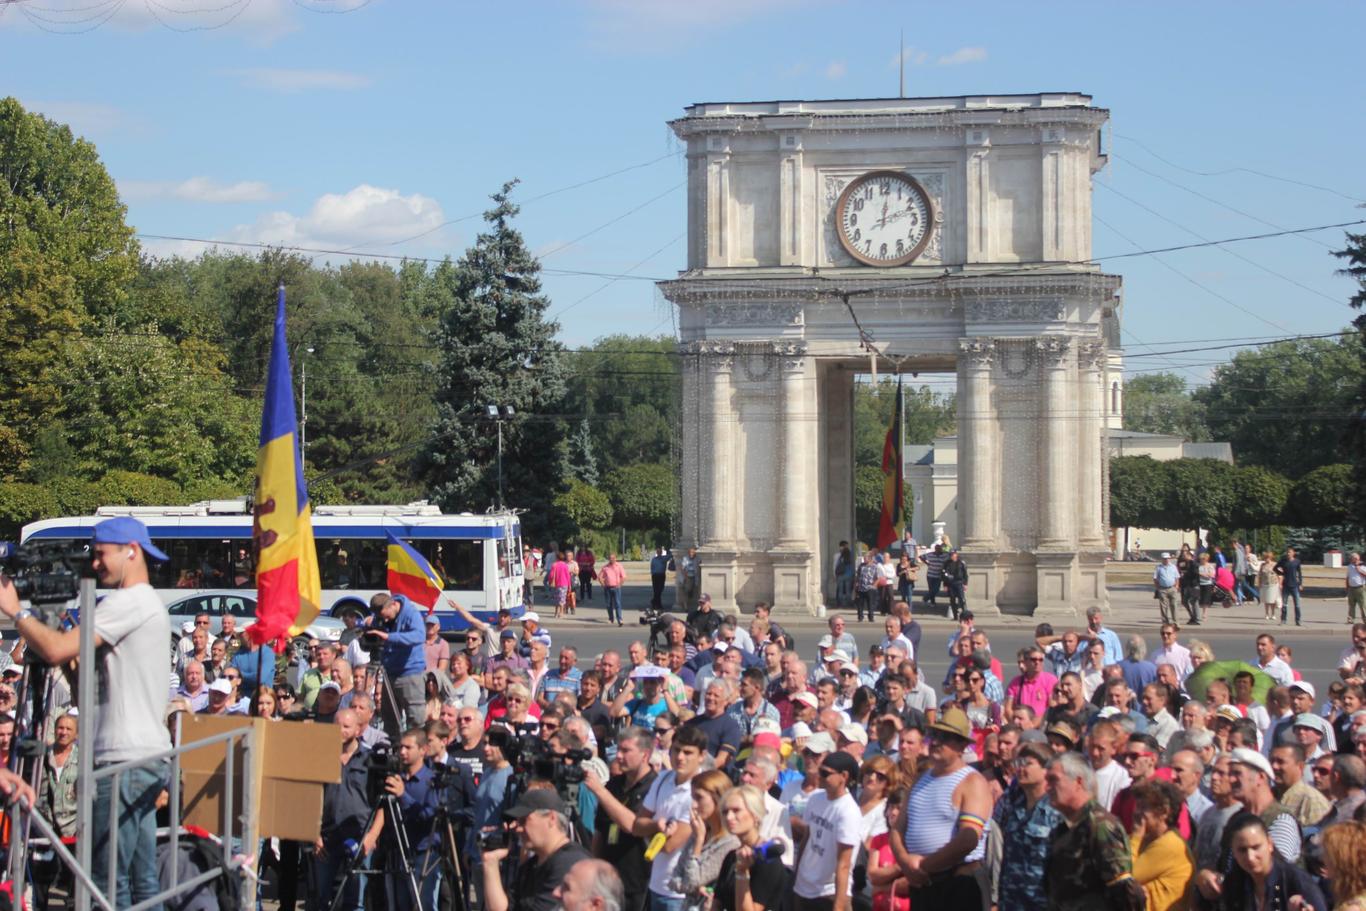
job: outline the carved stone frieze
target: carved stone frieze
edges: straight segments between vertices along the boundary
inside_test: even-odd
[[[799,304],[768,302],[750,303],[723,303],[710,305],[705,309],[707,323],[712,326],[723,327],[755,325],[772,325],[787,326],[802,325],[804,317],[803,307]]]
[[[1089,340],[1078,343],[1077,348],[1078,365],[1084,370],[1103,371],[1107,365],[1108,357],[1108,350],[1103,341]]]
[[[805,369],[807,350],[806,342],[780,341],[772,344],[773,353],[780,359],[784,371],[801,371]]]
[[[680,353],[685,356],[691,356],[697,359],[698,366],[716,370],[729,370],[733,365],[737,349],[735,344],[729,342],[710,340],[699,340],[685,343],[680,346]]]
[[[976,322],[1056,322],[1066,319],[1066,306],[1062,300],[969,300],[966,304],[966,320]]]
[[[1064,365],[1068,356],[1072,349],[1071,339],[1059,336],[1048,336],[1035,339],[1035,348],[1040,366],[1046,369],[1055,369]]]

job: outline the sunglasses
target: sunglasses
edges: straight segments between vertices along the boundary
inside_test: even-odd
[[[1155,756],[1157,754],[1145,751],[1133,751],[1123,754],[1123,758],[1127,760],[1137,760],[1143,758]]]
[[[885,781],[889,780],[889,778],[885,773],[875,770],[867,770],[863,776],[864,778],[875,777]]]

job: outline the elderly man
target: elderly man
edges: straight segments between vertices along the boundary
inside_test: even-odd
[[[726,710],[731,698],[731,684],[723,679],[715,679],[708,684],[703,697],[703,711],[685,723],[684,727],[694,727],[703,731],[707,738],[707,752],[715,759],[716,768],[724,768],[739,750],[741,731],[737,722]]]
[[[992,798],[987,779],[967,765],[963,755],[971,744],[972,732],[967,716],[958,707],[948,707],[929,729],[931,767],[918,778],[907,797],[901,817],[906,827],[890,839],[893,853],[914,894],[913,903],[932,907],[946,907],[950,898],[957,907],[978,907],[983,904],[982,881],[977,878],[977,867],[985,855],[985,828],[992,812]]]
[[[1147,733],[1155,738],[1162,750],[1166,750],[1169,742],[1174,734],[1180,729],[1177,721],[1167,710],[1168,691],[1165,684],[1153,682],[1143,687],[1140,697],[1140,702],[1144,716],[1147,721]]]
[[[1337,821],[1353,819],[1366,801],[1366,762],[1361,757],[1351,754],[1338,754],[1335,759],[1329,777],[1329,795],[1332,801],[1332,807],[1328,814],[1317,823],[1320,828]]]
[[[1157,674],[1156,664],[1147,660],[1147,646],[1142,636],[1132,635],[1125,644],[1125,658],[1118,663],[1127,684],[1134,693],[1141,693],[1144,687],[1156,680]]]
[[[1330,802],[1308,782],[1304,780],[1305,751],[1299,743],[1275,745],[1272,749],[1270,759],[1275,782],[1274,792],[1278,800],[1295,818],[1302,828],[1317,824],[1332,808]]]
[[[521,634],[518,639],[517,646],[518,653],[529,660],[532,656],[532,643],[537,642],[542,643],[548,653],[552,646],[552,638],[550,633],[541,626],[539,616],[536,612],[528,611],[521,618]]]
[[[1101,807],[1094,798],[1095,784],[1094,773],[1079,754],[1068,752],[1056,756],[1049,762],[1045,777],[1050,802],[1063,818],[1063,823],[1053,828],[1050,835],[1043,879],[1050,909],[1085,909],[1129,906],[1128,897],[1141,890],[1132,876],[1132,856],[1125,830],[1119,820]]]
[[[785,731],[793,725],[796,706],[794,700],[797,695],[811,691],[806,682],[807,668],[803,661],[795,658],[789,662],[778,683],[770,687],[767,697],[768,701],[778,710],[780,723]],[[810,704],[815,706],[814,694]]]
[[[1155,595],[1159,608],[1161,621],[1164,625],[1177,623],[1177,611],[1179,571],[1173,563],[1171,554],[1165,551],[1161,556],[1161,563],[1156,567],[1152,578]]]
[[[904,635],[901,618],[890,614],[884,621],[885,637],[880,644],[884,654],[893,646],[899,647],[906,657],[914,657],[914,647],[909,638]],[[857,652],[850,652],[851,655]]]
[[[1247,811],[1258,815],[1265,822],[1276,850],[1288,863],[1298,862],[1301,848],[1300,828],[1291,812],[1276,801],[1272,786],[1275,774],[1270,762],[1257,751],[1238,747],[1231,752],[1230,783],[1232,796],[1243,804]]]
[[[764,794],[765,815],[760,824],[760,837],[765,840],[779,838],[784,844],[782,859],[784,865],[790,868],[795,861],[795,850],[790,813],[787,805],[775,797],[773,792],[782,761],[779,751],[770,745],[755,746],[741,773],[741,783],[751,785],[759,789]]]
[[[189,704],[191,711],[197,713],[202,712],[208,703],[209,697],[208,685],[205,680],[205,675],[202,663],[196,660],[190,660],[185,665],[182,677],[182,683],[175,695],[186,700]]]
[[[1183,683],[1194,670],[1189,649],[1179,643],[1178,638],[1179,628],[1174,621],[1162,625],[1160,629],[1161,646],[1148,657],[1156,665],[1169,664],[1175,669],[1179,682]]]
[[[1193,824],[1198,828],[1201,818],[1214,804],[1200,789],[1204,774],[1204,764],[1197,751],[1189,749],[1180,749],[1173,754],[1170,763],[1173,782],[1183,796],[1187,811]]]
[[[558,667],[548,671],[540,678],[536,691],[538,702],[545,706],[556,700],[561,693],[568,693],[577,699],[582,673],[577,667],[577,649],[572,646],[562,646],[558,658]]]
[[[622,880],[611,863],[595,858],[586,858],[575,862],[551,895],[565,911],[619,911],[626,907]]]

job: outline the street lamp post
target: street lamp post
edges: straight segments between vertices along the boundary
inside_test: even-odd
[[[497,431],[497,506],[502,509],[505,505],[504,496],[503,469],[503,445],[502,426],[503,422],[515,416],[516,412],[514,407],[510,405],[499,406],[490,404],[486,406],[486,416],[495,422]]]
[[[306,372],[307,356],[313,353],[315,349],[308,346],[305,350],[305,356],[300,358],[301,364],[301,409],[300,436],[301,460],[306,462],[307,430],[307,407],[306,384],[307,376]]]

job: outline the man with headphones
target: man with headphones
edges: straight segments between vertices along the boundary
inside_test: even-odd
[[[92,742],[95,767],[146,758],[171,748],[165,717],[168,698],[170,622],[168,612],[149,583],[148,558],[164,562],[168,557],[151,543],[145,524],[133,517],[115,517],[96,523],[92,536],[92,564],[101,588],[110,590],[83,622],[93,622],[99,673]],[[109,831],[117,825],[116,895],[108,897],[116,907],[129,907],[160,892],[156,862],[156,803],[168,780],[164,761],[121,773],[115,810],[110,776],[99,780],[94,805],[92,867],[93,881],[103,887],[108,877]],[[13,582],[0,576],[0,612],[14,620],[17,631],[44,662],[57,666],[79,657],[80,628],[53,630],[21,605]],[[88,708],[81,705],[83,721]]]

